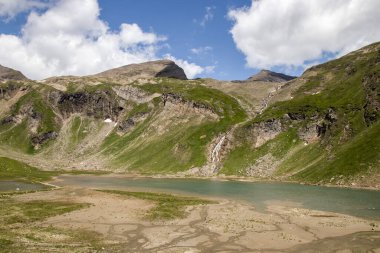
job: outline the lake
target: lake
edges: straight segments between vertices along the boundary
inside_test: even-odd
[[[148,191],[157,191],[173,193],[180,193],[210,197],[225,198],[244,201],[252,203],[258,210],[263,211],[269,202],[280,201],[283,205],[294,206],[301,206],[305,208],[333,212],[342,213],[365,218],[370,218],[380,220],[380,191],[330,187],[303,185],[291,183],[269,182],[255,182],[225,181],[194,179],[132,178],[123,177],[82,175],[76,176],[65,175],[58,177],[58,180],[51,183],[61,186],[68,186],[68,185],[92,188],[111,189],[118,189]]]
[[[15,181],[0,181],[0,192],[4,192],[21,191],[27,191],[40,190],[46,188],[46,186],[36,183],[30,183]]]

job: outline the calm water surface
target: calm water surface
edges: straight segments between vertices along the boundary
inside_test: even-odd
[[[313,186],[302,185],[289,183],[224,181],[220,181],[189,179],[162,179],[140,178],[125,178],[105,176],[93,176],[86,175],[82,176],[59,176],[59,182],[52,182],[60,186],[71,185],[97,188],[110,189],[114,188],[121,189],[127,189],[156,190],[169,192],[195,194],[204,196],[219,197],[247,201],[254,204],[254,206],[263,212],[268,201],[284,201],[300,204],[306,208],[347,214],[367,218],[372,218],[380,220],[380,191]],[[286,203],[286,205],[293,205],[290,203]]]
[[[22,182],[14,181],[0,181],[0,192],[17,191],[28,191],[44,189],[45,187],[44,185],[31,183]]]

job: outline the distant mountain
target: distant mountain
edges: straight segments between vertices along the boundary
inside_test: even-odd
[[[0,82],[9,80],[18,81],[22,81],[29,80],[19,71],[17,71],[13,69],[0,65]]]
[[[20,160],[45,169],[60,168],[64,169],[101,170],[148,174],[175,174],[183,176],[211,176],[218,175],[245,176],[326,184],[368,186],[380,187],[380,43],[375,43],[335,60],[310,68],[297,78],[264,70],[246,81],[237,83],[208,79],[188,80],[183,70],[173,62],[167,60],[128,65],[91,76],[79,77],[57,77],[38,82],[29,80],[19,72],[5,67],[0,67],[0,156]]]
[[[94,75],[93,77],[102,78],[108,78],[114,80],[125,79],[134,80],[132,79],[146,78],[165,77],[178,79],[183,80],[187,80],[186,74],[182,68],[178,66],[175,62],[168,60],[159,60],[157,61],[153,61],[137,64],[132,64],[113,69]]]
[[[277,73],[272,71],[266,70],[261,70],[258,74],[254,75],[247,79],[247,81],[254,81],[273,82],[286,82],[294,79],[297,77],[291,76],[289,76],[281,73]]]

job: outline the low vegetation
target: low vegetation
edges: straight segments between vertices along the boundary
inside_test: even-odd
[[[142,192],[135,192],[112,190],[99,190],[103,192],[115,194],[147,200],[155,202],[156,206],[149,210],[146,217],[152,220],[167,220],[181,218],[185,217],[185,207],[190,206],[209,204],[217,203],[215,201],[205,200],[197,198],[191,197],[181,196],[177,196],[169,194],[160,193]]]
[[[38,222],[50,217],[74,211],[80,209],[88,207],[88,204],[80,203],[61,202],[51,201],[35,201],[25,202],[19,201],[3,196],[0,199],[1,210],[0,208],[0,223],[2,224],[0,230],[0,252],[64,252],[88,252],[92,250],[100,249],[101,237],[98,233],[82,230],[68,230],[50,227],[39,226]]]
[[[0,157],[0,180],[12,180],[35,181],[46,181],[51,180],[53,176],[55,176],[59,173],[55,171],[43,171],[36,168],[28,165],[22,162],[17,161],[9,158],[4,157]]]

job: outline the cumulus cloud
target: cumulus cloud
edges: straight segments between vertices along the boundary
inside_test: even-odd
[[[380,1],[376,0],[311,0],[307,1],[301,0],[288,0],[284,1],[272,0],[263,0],[257,1],[253,0],[250,7],[230,10],[228,14],[229,18],[235,23],[230,31],[238,49],[246,55],[247,66],[255,68],[269,68],[277,66],[289,69],[303,67],[311,63],[317,63],[327,56],[338,56],[366,45],[380,40],[380,17],[379,13],[380,7]]]
[[[0,16],[4,17],[8,20],[14,17],[18,14],[32,9],[37,9],[46,8],[49,4],[48,0],[0,0]]]
[[[136,24],[121,24],[118,31],[112,31],[104,21],[99,18],[100,9],[97,0],[59,0],[42,13],[31,12],[28,17],[20,36],[0,34],[0,64],[20,70],[28,77],[37,80],[56,75],[83,75],[92,74],[123,65],[158,59],[157,54],[161,42],[167,39],[152,32],[145,32]],[[188,76],[198,72],[201,67],[191,63],[187,63],[192,69]]]

